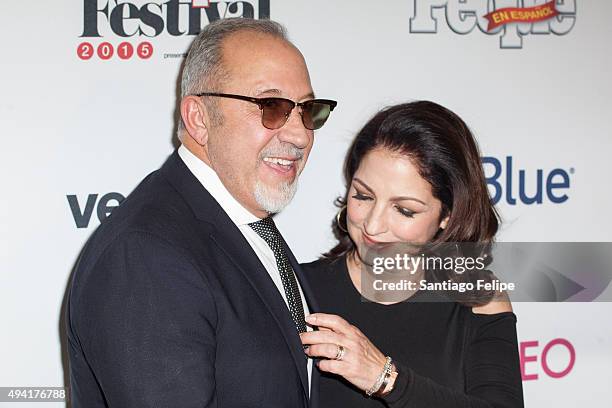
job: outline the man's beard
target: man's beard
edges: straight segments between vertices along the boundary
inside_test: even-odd
[[[291,202],[297,190],[300,172],[299,169],[296,173],[295,179],[289,182],[282,182],[273,187],[267,185],[260,180],[256,180],[254,191],[254,197],[259,206],[264,210],[271,214],[280,212]],[[303,151],[290,144],[283,143],[279,146],[270,147],[264,150],[260,155],[260,164],[264,165],[263,158],[267,156],[273,157],[278,156],[287,156],[297,158],[293,166],[299,166],[304,156]]]
[[[262,209],[272,214],[282,211],[290,202],[296,193],[298,184],[298,176],[291,182],[281,182],[278,186],[273,188],[268,186],[259,180],[258,179],[255,185],[254,196],[256,201]]]

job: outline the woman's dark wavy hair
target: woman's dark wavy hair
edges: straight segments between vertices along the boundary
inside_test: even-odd
[[[336,199],[335,205],[342,209],[347,203],[349,188],[354,175],[365,155],[375,149],[383,148],[403,154],[410,158],[422,177],[431,185],[433,195],[442,203],[441,220],[450,214],[446,228],[438,231],[431,244],[450,242],[456,243],[471,242],[486,244],[486,255],[490,256],[490,247],[498,230],[499,216],[494,207],[487,188],[478,147],[472,133],[462,119],[446,108],[430,101],[416,101],[386,108],[375,115],[359,132],[351,145],[344,162],[345,195]],[[341,218],[333,220],[333,229],[339,243],[322,257],[339,258],[352,251],[354,246],[346,230],[346,211],[341,211]]]

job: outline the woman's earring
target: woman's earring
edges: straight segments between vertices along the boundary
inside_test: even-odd
[[[347,205],[346,204],[341,207],[336,216],[336,224],[340,230],[346,233],[348,233],[348,230],[345,228],[347,227],[343,227],[341,221],[342,216],[342,212],[346,210],[347,209]]]

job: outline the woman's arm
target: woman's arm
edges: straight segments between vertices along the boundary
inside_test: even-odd
[[[508,311],[489,315],[472,313],[471,322],[475,330],[473,334],[465,361],[465,392],[456,390],[443,386],[428,378],[417,374],[406,365],[401,363],[397,364],[399,373],[396,389],[383,398],[392,408],[409,407],[413,408],[432,406],[440,407],[519,408],[524,407],[515,324],[516,320],[514,313]]]
[[[510,311],[498,312],[499,304],[487,309],[473,309],[480,314],[471,313],[469,317],[472,330],[468,351],[465,360],[465,391],[460,391],[439,384],[429,378],[417,374],[404,362],[395,362],[398,373],[392,391],[381,397],[393,408],[409,407],[414,408],[424,407],[451,408],[467,407],[484,408],[514,408],[523,407],[522,385],[521,381],[515,323],[517,317]],[[301,334],[303,343],[311,345],[306,352],[309,356],[323,357],[319,364],[321,370],[340,375],[359,388],[364,391],[374,384],[384,365],[385,357],[358,329],[336,315],[314,314],[315,321],[310,324],[329,329]],[[343,345],[347,350],[341,362],[332,359],[337,355],[338,345]],[[492,311],[497,313],[489,315],[481,313]]]

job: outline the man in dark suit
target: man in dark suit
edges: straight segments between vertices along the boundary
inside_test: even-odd
[[[72,408],[122,407],[298,407],[317,406],[317,374],[310,360],[305,357],[298,333],[307,330],[303,317],[317,308],[292,254],[269,216],[281,210],[291,199],[313,143],[313,130],[322,126],[336,102],[315,99],[303,56],[287,39],[282,26],[270,21],[231,19],[208,24],[192,45],[182,73],[179,135],[182,145],[159,170],[149,175],[95,232],[80,257],[69,294],[67,312]]]

